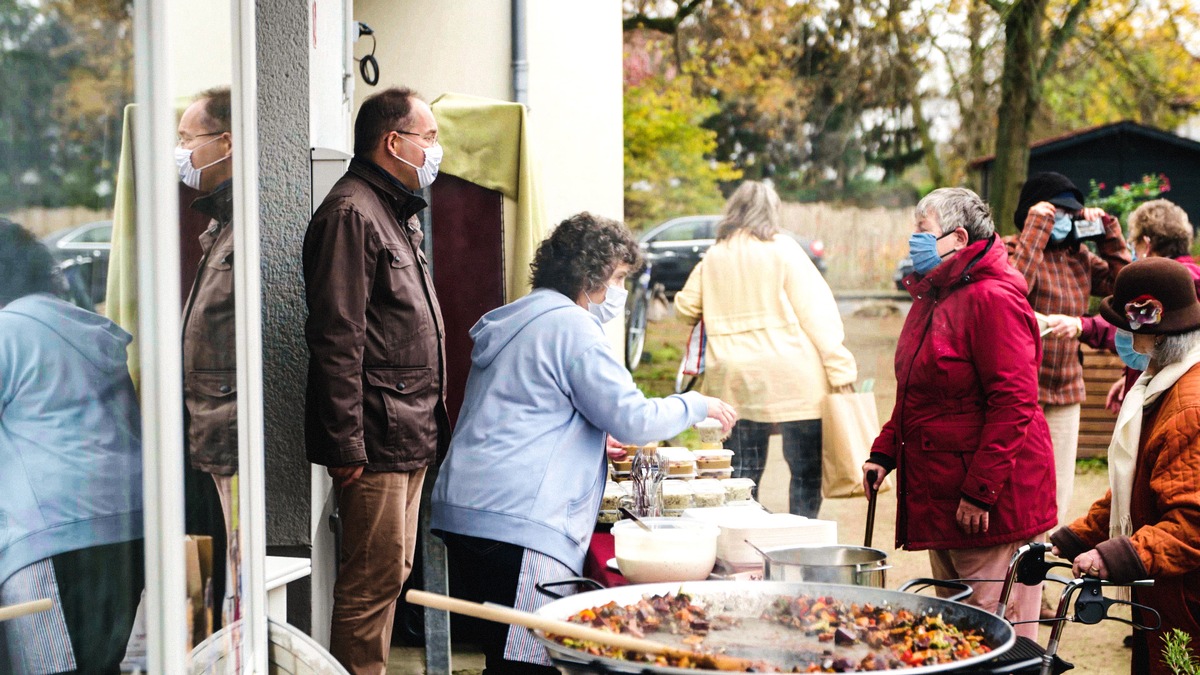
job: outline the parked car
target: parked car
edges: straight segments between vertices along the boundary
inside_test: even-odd
[[[112,234],[112,220],[87,222],[74,228],[52,233],[41,240],[57,263],[67,286],[66,291],[73,302],[91,309],[105,299]]]
[[[640,245],[651,270],[650,286],[661,283],[668,293],[674,293],[682,289],[693,268],[715,242],[717,224],[722,219],[721,215],[699,215],[679,217],[665,222],[649,230],[639,238]],[[807,239],[785,230],[787,234],[794,237],[823,276],[826,271],[825,251],[822,241]]]

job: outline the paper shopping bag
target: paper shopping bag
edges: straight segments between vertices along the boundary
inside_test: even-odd
[[[862,465],[869,457],[871,446],[881,430],[873,392],[864,393],[832,394],[825,396],[822,421],[822,495],[826,498],[860,497],[864,495],[862,484]],[[880,492],[888,490],[890,486],[890,477],[880,487]]]

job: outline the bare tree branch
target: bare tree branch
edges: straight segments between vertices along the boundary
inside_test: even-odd
[[[1068,12],[1062,24],[1054,32],[1043,56],[1042,62],[1038,68],[1036,82],[1042,82],[1046,76],[1055,66],[1065,43],[1074,33],[1080,18],[1089,5],[1091,0],[1076,0]]]
[[[641,28],[655,31],[670,35],[674,35],[677,31],[680,24],[697,10],[703,4],[704,0],[676,0],[677,10],[671,17],[659,16],[651,16],[642,9],[633,14],[626,17],[623,21],[623,30],[628,31]]]
[[[1007,17],[1008,13],[1012,11],[1014,5],[1010,3],[1006,3],[1001,0],[986,0],[987,4],[1000,15],[1002,20]],[[1015,0],[1019,2],[1021,0]]]

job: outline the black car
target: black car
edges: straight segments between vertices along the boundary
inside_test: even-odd
[[[679,217],[665,222],[649,230],[638,239],[644,255],[651,268],[650,285],[662,284],[668,293],[674,293],[682,289],[693,268],[715,242],[717,224],[722,219],[721,215],[699,215]],[[809,240],[784,230],[797,240],[823,276],[826,271],[823,243],[818,240]]]
[[[57,263],[67,287],[66,292],[72,301],[90,309],[105,300],[113,224],[111,219],[86,223],[73,228],[52,233],[41,240]]]

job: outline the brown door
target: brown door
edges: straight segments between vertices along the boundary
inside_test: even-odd
[[[455,422],[462,404],[473,344],[467,332],[485,313],[504,304],[505,292],[503,255],[503,194],[443,172],[431,189],[433,277],[445,324],[446,336],[447,407],[451,421]]]

